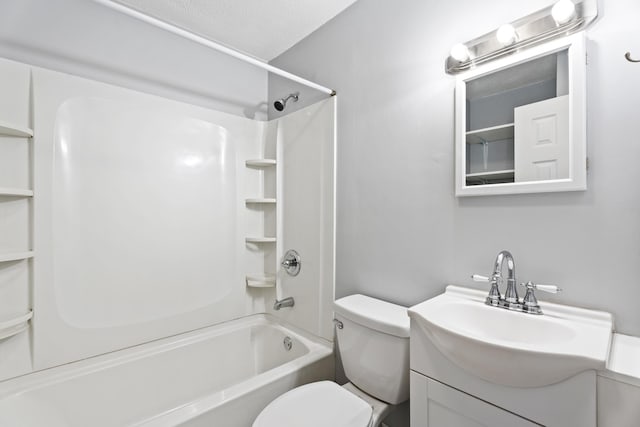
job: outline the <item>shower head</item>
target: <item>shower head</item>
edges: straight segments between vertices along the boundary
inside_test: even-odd
[[[293,93],[284,98],[279,99],[274,102],[274,108],[278,111],[282,111],[284,110],[289,99],[293,99],[294,103],[298,101],[298,93]]]

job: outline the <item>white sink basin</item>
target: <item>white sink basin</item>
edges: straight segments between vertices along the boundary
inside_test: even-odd
[[[540,302],[544,315],[532,315],[484,305],[487,292],[452,286],[448,286],[443,294],[410,308],[412,333],[423,333],[444,356],[467,372],[493,383],[517,387],[539,387],[559,382],[585,370],[605,368],[612,337],[613,321],[612,314],[556,304]]]

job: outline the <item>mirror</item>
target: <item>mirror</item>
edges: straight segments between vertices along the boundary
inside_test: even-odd
[[[584,39],[582,35],[574,35],[526,50],[478,67],[458,76],[456,84],[456,196],[467,196],[586,190],[586,151],[585,60]]]

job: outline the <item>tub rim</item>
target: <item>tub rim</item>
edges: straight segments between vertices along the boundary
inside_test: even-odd
[[[233,385],[223,390],[231,390],[241,384],[280,369],[290,364],[294,365],[298,368],[314,361],[316,357],[309,357],[316,353],[323,354],[317,360],[333,352],[333,343],[299,328],[271,314],[265,313],[257,313],[233,319],[212,325],[143,343],[130,347],[30,373],[0,382],[0,400],[11,398],[79,377],[142,359],[151,356],[194,344],[228,333],[253,326],[262,325],[269,325],[281,330],[286,330],[288,334],[297,339],[307,347],[307,353],[297,358]],[[295,362],[302,359],[309,363],[301,364]],[[182,405],[171,410],[172,411],[187,405]]]

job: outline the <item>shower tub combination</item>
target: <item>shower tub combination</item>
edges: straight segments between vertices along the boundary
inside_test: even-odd
[[[270,401],[291,388],[313,381],[333,378],[334,370],[333,350],[331,343],[312,336],[269,315],[258,314],[89,359],[61,366],[4,382],[0,386],[0,425],[28,427],[82,427],[143,426],[147,427],[186,426],[250,426],[257,415]]]
[[[333,294],[333,184],[335,157],[335,97],[266,123],[26,65],[0,59],[0,84],[22,88],[14,101],[35,119],[22,123],[33,127],[33,155],[29,169],[36,192],[17,212],[25,215],[14,245],[20,248],[32,239],[37,258],[19,265],[25,268],[15,281],[9,268],[0,272],[3,294],[17,300],[34,313],[28,330],[0,342],[0,426],[41,427],[202,426],[247,427],[271,400],[300,384],[334,378],[332,308]],[[305,254],[305,270],[295,281],[283,277],[274,289],[248,289],[247,274],[274,273],[279,252],[291,246]],[[296,308],[268,314],[279,291],[296,299]],[[278,234],[277,244],[248,248],[246,236],[266,236],[271,229]],[[269,159],[278,166],[264,171],[246,166],[249,159]],[[269,229],[265,229],[264,216],[278,219]],[[253,196],[270,203],[253,206]],[[262,175],[274,178],[266,189]]]

